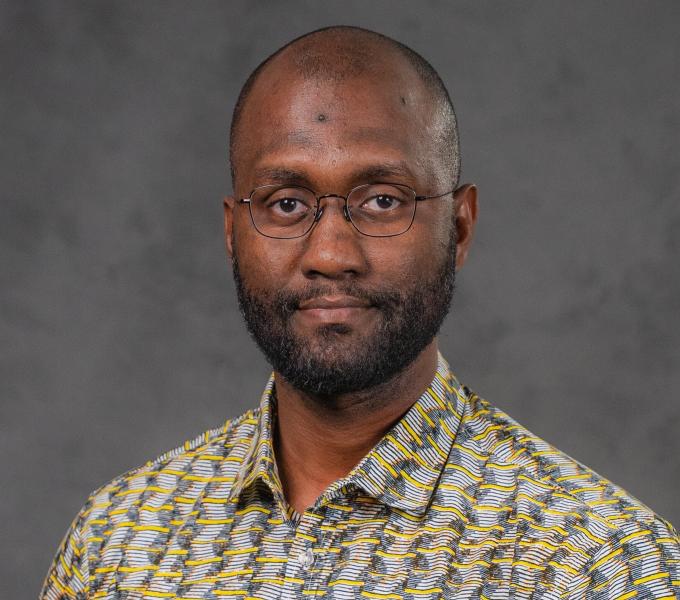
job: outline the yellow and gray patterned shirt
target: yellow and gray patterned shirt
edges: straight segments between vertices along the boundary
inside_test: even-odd
[[[302,515],[293,514],[285,500],[274,462],[271,433],[276,403],[271,379],[259,407],[118,478],[92,494],[70,528],[47,576],[41,599],[100,599],[292,599],[318,596],[333,599],[580,599],[675,598],[680,596],[680,541],[672,526],[621,489],[544,442],[460,384],[442,359],[432,384],[405,415],[345,478],[336,482]]]

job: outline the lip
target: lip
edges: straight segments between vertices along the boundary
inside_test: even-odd
[[[357,297],[345,295],[331,295],[327,296],[322,296],[314,298],[301,302],[299,306],[299,310],[329,310],[359,308],[370,308],[370,303]]]
[[[369,324],[367,320],[373,313],[373,307],[369,302],[352,296],[342,295],[332,295],[313,298],[300,303],[297,313],[300,324],[313,327],[320,325],[340,324],[344,323],[354,328]]]

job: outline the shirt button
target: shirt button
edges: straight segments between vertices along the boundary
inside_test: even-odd
[[[298,563],[300,564],[302,568],[307,569],[311,567],[314,562],[314,555],[312,549],[307,549],[306,551],[302,551],[298,554],[297,559]]]

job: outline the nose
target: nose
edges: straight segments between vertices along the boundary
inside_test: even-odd
[[[344,198],[328,195],[320,198],[321,205],[312,229],[304,239],[305,244],[300,263],[300,267],[305,277],[311,279],[350,279],[364,274],[367,270],[367,261],[363,246],[363,237],[350,222],[345,203]]]

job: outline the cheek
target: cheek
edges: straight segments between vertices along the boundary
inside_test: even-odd
[[[405,247],[402,251],[403,255],[402,264],[405,270],[415,271],[417,277],[421,277],[434,266],[439,266],[448,254],[451,236],[453,232],[453,225],[451,216],[440,211],[436,211],[434,215],[427,215],[427,220],[416,221],[408,232],[404,236]]]
[[[378,244],[372,244],[367,256],[371,269],[372,277],[377,285],[390,282],[391,287],[401,290],[413,287],[415,283],[425,277],[434,263],[433,259],[441,254],[438,244],[430,233],[421,235],[414,235],[410,231],[400,237],[377,239]]]
[[[249,215],[246,214],[247,219],[235,220],[234,224],[233,241],[234,253],[238,263],[241,276],[250,288],[258,288],[263,289],[280,288],[289,277],[289,272],[294,262],[295,252],[288,241],[274,240],[261,235],[253,228]]]
[[[425,258],[430,265],[440,268],[443,262],[449,259],[451,248],[452,236],[455,236],[455,222],[453,213],[449,204],[442,203],[438,205],[433,204],[429,221],[418,233],[424,247]],[[433,203],[438,200],[432,200]]]

